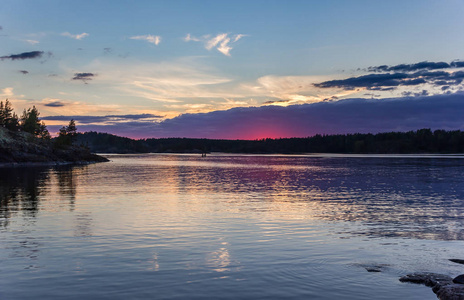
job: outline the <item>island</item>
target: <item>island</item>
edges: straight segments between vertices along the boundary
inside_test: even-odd
[[[44,164],[48,165],[65,164],[85,164],[99,162],[106,162],[108,159],[92,153],[89,148],[82,145],[75,145],[75,138],[77,134],[77,130],[74,120],[70,121],[68,126],[62,127],[56,138],[52,138],[45,125],[39,118],[39,113],[35,106],[24,111],[20,118],[14,113],[10,101],[0,102],[0,166],[22,165],[29,164]]]

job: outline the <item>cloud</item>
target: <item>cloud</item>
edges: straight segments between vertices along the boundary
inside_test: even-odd
[[[14,60],[18,60],[33,59],[42,57],[42,56],[44,53],[44,51],[34,51],[30,52],[26,52],[18,54],[14,54],[6,56],[1,56],[0,59],[3,60],[9,59]]]
[[[153,119],[157,120],[158,119],[163,118],[163,116],[151,114],[145,113],[147,114],[137,114],[115,115],[95,116],[75,115],[71,115],[63,116],[65,115],[44,117],[40,118],[43,120],[56,121],[68,121],[72,119],[81,124],[103,123],[108,124],[115,124],[131,122],[142,120]]]
[[[26,75],[26,74],[30,73],[26,70],[20,70],[19,72]]]
[[[324,88],[342,88],[347,90],[351,90],[357,88],[364,88],[377,90],[390,87],[407,86],[411,86],[425,84],[427,83],[439,86],[444,85],[460,85],[464,79],[464,71],[449,72],[441,71],[419,71],[414,73],[395,73],[375,74],[371,74],[339,80],[332,80],[314,84],[315,87]]]
[[[87,84],[87,81],[92,80],[92,78],[96,76],[96,74],[92,73],[75,73],[73,78],[71,79],[74,80],[81,80],[85,83]]]
[[[130,39],[137,40],[145,40],[150,43],[157,45],[161,42],[161,38],[160,36],[148,35],[142,35],[138,36],[134,36],[130,37]]]
[[[3,97],[12,97],[14,96],[13,87],[9,87],[1,89],[1,93],[0,96]]]
[[[402,64],[393,66],[381,65],[382,66],[369,67],[368,70],[370,72],[391,72],[389,71],[398,72],[413,72],[421,70],[430,70],[443,69],[450,68],[452,65],[445,62],[432,62],[424,61],[419,63],[411,64]]]
[[[78,40],[80,40],[88,36],[89,36],[89,34],[84,32],[85,33],[77,34],[74,35],[68,32],[65,32],[60,35],[68,37]]]
[[[29,40],[23,40],[26,42],[32,45],[38,44],[40,42],[36,40],[32,40],[28,39]]]
[[[338,101],[286,106],[269,106],[240,108],[197,114],[184,114],[177,117],[159,122],[133,122],[108,124],[100,126],[96,125],[80,125],[80,131],[96,130],[125,136],[141,138],[154,137],[181,137],[227,139],[253,139],[269,137],[275,138],[282,137],[304,137],[319,134],[372,133],[395,131],[406,131],[424,128],[452,130],[464,130],[464,124],[461,119],[464,112],[464,93],[454,93],[456,94],[382,99],[372,99],[352,98]]]
[[[230,56],[230,51],[234,48],[230,45],[236,42],[243,37],[247,35],[243,34],[238,34],[229,36],[229,33],[220,33],[215,36],[211,37],[210,35],[206,35],[200,38],[192,36],[191,34],[187,34],[183,41],[189,42],[190,41],[199,42],[203,42],[207,50],[211,50],[214,48],[226,56]]]
[[[51,107],[64,107],[66,104],[60,101],[54,101],[44,104],[44,106]]]
[[[157,102],[169,104],[194,103],[200,102],[222,101],[226,98],[234,98],[242,95],[238,93],[236,86],[232,83],[233,79],[221,75],[220,71],[216,70],[211,66],[201,62],[201,58],[195,57],[188,57],[165,62],[155,63],[148,63],[145,61],[119,61],[109,66],[103,65],[96,61],[92,64],[85,67],[98,73],[100,83],[113,86],[117,93],[133,98],[138,98],[137,101],[143,100],[151,102]]]
[[[449,63],[445,62],[431,62],[425,61],[417,63],[411,64],[402,64],[391,66],[385,65],[369,67],[367,70],[369,72],[414,72],[422,70],[433,70],[453,68],[460,68],[464,67],[464,61],[460,61],[456,60]]]
[[[185,38],[184,37],[184,41],[189,42],[189,41],[200,42],[201,40],[201,39],[191,36],[191,34],[187,34]]]

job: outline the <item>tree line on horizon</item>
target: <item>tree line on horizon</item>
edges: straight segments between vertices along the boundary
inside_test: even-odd
[[[25,132],[46,141],[53,140],[53,146],[59,148],[63,148],[75,144],[85,145],[93,152],[104,153],[194,153],[217,152],[242,153],[281,153],[285,154],[308,153],[371,153],[378,154],[437,153],[464,153],[464,132],[459,130],[454,131],[423,129],[405,132],[391,132],[372,134],[363,134],[359,133],[351,134],[318,135],[302,138],[289,138],[250,140],[232,140],[210,139],[180,138],[155,138],[136,140],[105,133],[90,132],[84,133],[77,133],[75,121],[71,119],[68,125],[61,128],[56,137],[52,139],[43,121],[39,119],[40,114],[36,107],[25,109],[20,117],[14,112],[10,102],[7,98],[5,102],[0,101],[0,126],[14,132]]]
[[[14,111],[10,102],[7,98],[4,102],[0,100],[0,126],[14,132],[26,132],[40,139],[48,141],[52,139],[50,134],[44,122],[39,119],[40,113],[34,105],[32,108],[24,109],[22,115],[19,117]],[[53,139],[55,147],[66,147],[72,144],[77,134],[77,129],[74,120],[71,120],[67,126],[63,126],[59,131],[57,137]]]
[[[359,133],[351,134],[318,135],[302,138],[289,138],[250,140],[230,140],[183,138],[155,138],[136,140],[105,133],[89,132],[77,134],[77,143],[85,144],[92,152],[103,153],[193,153],[216,152],[241,153],[279,153],[286,154],[309,153],[380,154],[442,153],[464,153],[464,132],[459,130],[450,131],[442,130],[420,129],[415,131],[401,132],[391,132],[372,134],[363,134]]]

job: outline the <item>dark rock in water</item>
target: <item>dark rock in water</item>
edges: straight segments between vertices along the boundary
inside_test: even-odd
[[[365,269],[369,272],[379,272],[383,271],[381,269],[381,267],[377,266],[373,266],[371,267],[365,267]]]
[[[436,294],[438,299],[443,300],[464,300],[464,285],[460,284],[453,283],[454,280],[450,277],[446,275],[439,274],[433,273],[414,273],[401,277],[399,280],[402,282],[408,282],[420,284],[423,284],[427,286],[432,287],[433,292]],[[464,279],[464,275],[461,275],[454,279],[461,277]]]
[[[440,274],[432,273],[412,273],[414,274],[409,274],[404,276],[399,279],[402,282],[409,282],[419,284],[423,284],[427,286],[432,287],[438,284],[446,282],[451,282],[452,278],[448,276]]]
[[[453,282],[457,284],[464,284],[464,274],[462,274],[458,276],[453,279]]]
[[[464,260],[462,259],[449,259],[449,261],[454,262],[460,264],[464,264]]]
[[[363,267],[366,271],[371,272],[380,272],[384,271],[384,269],[390,265],[386,264],[355,264],[356,266]]]
[[[443,300],[464,300],[464,290],[463,286],[459,284],[455,284],[451,283],[451,284],[441,286],[435,290],[435,287],[433,290],[436,294],[438,299]]]

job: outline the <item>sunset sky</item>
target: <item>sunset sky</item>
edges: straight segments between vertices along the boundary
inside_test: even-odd
[[[216,1],[37,1],[2,0],[0,12],[0,100],[9,99],[19,114],[25,108],[35,105],[52,133],[72,118],[76,120],[79,131],[99,131],[137,138],[155,137],[246,138],[310,136],[319,133],[344,133],[416,130],[421,128],[444,129],[464,129],[464,2],[459,0],[427,1]]]

